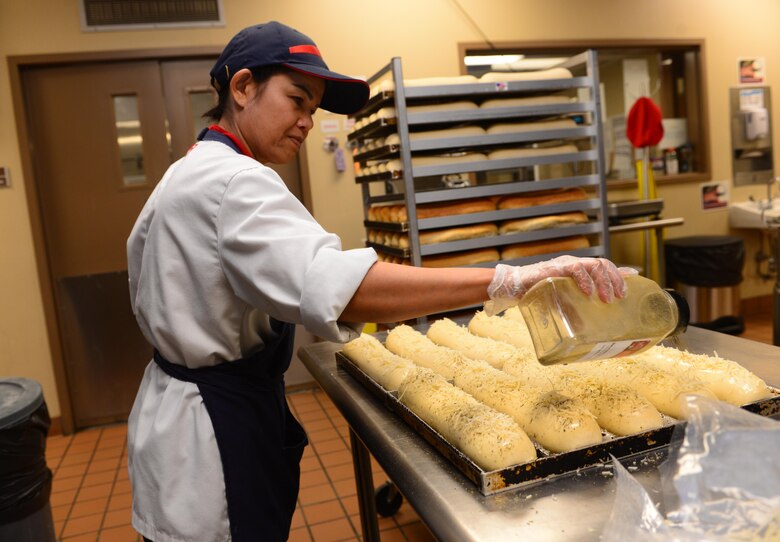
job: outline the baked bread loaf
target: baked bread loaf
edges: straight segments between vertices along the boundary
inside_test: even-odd
[[[421,266],[431,268],[456,267],[498,261],[499,257],[498,250],[491,248],[480,249],[435,255],[422,257],[421,262]]]
[[[572,212],[516,219],[502,222],[499,227],[499,234],[507,234],[517,232],[531,231],[571,225],[588,223],[588,216],[583,212],[577,211]]]
[[[544,96],[514,97],[489,99],[481,103],[479,107],[484,109],[499,108],[519,107],[541,105],[549,105],[571,103],[577,100],[567,96],[555,95],[548,95]]]
[[[578,125],[571,119],[556,119],[547,121],[531,122],[501,123],[492,125],[485,130],[487,134],[500,134],[539,130],[546,130],[568,128],[573,128]]]
[[[521,72],[488,72],[484,74],[479,78],[479,82],[493,82],[518,81],[556,79],[561,79],[572,78],[572,72],[565,68],[559,67],[544,70]]]
[[[509,245],[503,248],[501,252],[501,260],[508,260],[544,254],[563,252],[568,252],[584,248],[588,248],[590,245],[588,239],[584,236],[572,236],[563,238],[551,239]]]
[[[579,187],[574,187],[565,189],[557,189],[529,192],[504,196],[499,199],[497,205],[498,209],[506,209],[525,208],[535,206],[586,200],[588,196],[585,190]]]
[[[498,234],[498,227],[493,223],[480,223],[471,225],[433,230],[426,230],[419,233],[420,245],[426,245],[461,240],[494,236]],[[407,236],[405,246],[408,247],[408,238]],[[400,246],[404,247],[403,242]]]

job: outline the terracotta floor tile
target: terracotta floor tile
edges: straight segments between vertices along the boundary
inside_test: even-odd
[[[61,478],[57,478],[57,482],[52,487],[52,493],[64,491],[69,490],[73,490],[77,489],[81,486],[83,482],[83,478],[76,476],[75,477]]]
[[[132,514],[131,509],[122,509],[106,512],[103,522],[103,529],[125,525],[131,525]]]
[[[93,500],[99,498],[107,497],[112,493],[113,483],[106,483],[104,484],[96,485],[85,487],[81,487],[76,498],[76,502]]]
[[[291,523],[291,529],[296,529],[305,526],[305,519],[302,510],[300,507],[296,507]]]
[[[403,526],[420,520],[418,515],[411,505],[410,506],[406,500],[404,500],[402,506],[396,513],[393,517],[399,525]]]
[[[318,469],[301,473],[300,482],[300,487],[305,488],[328,483],[329,481],[325,473],[322,469]]]
[[[91,462],[87,471],[90,474],[111,470],[115,470],[119,467],[120,461],[119,457],[114,458],[95,461]]]
[[[410,542],[436,542],[436,539],[425,526],[423,523],[419,521],[408,525],[402,526],[402,530]]]
[[[103,460],[117,458],[123,455],[124,450],[124,446],[111,446],[113,447],[99,448],[94,452],[94,460]]]
[[[380,533],[381,542],[408,542],[406,537],[399,527],[394,527],[389,529],[383,530]]]
[[[114,487],[112,492],[114,495],[118,495],[131,492],[131,484],[129,480],[118,480],[114,483]]]
[[[335,429],[331,427],[331,428],[315,431],[307,431],[307,435],[310,443],[316,446],[327,441],[331,441],[337,439],[341,442],[344,442],[341,436]]]
[[[109,502],[108,510],[118,510],[124,508],[130,508],[132,505],[132,493],[125,493],[127,494],[112,495]]]
[[[50,498],[50,503],[52,507],[67,505],[71,505],[75,498],[77,492],[76,488],[71,490],[52,492]],[[54,483],[56,487],[56,479]]]
[[[116,436],[118,437],[101,438],[98,443],[96,449],[98,451],[109,449],[117,448],[121,448],[123,449],[126,445],[127,441],[126,437],[120,436]]]
[[[94,532],[90,533],[84,534],[69,537],[61,539],[64,542],[96,542],[99,534],[98,532]]]
[[[346,511],[347,515],[353,515],[359,513],[359,502],[356,494],[355,495],[343,498],[341,500],[343,506]]]
[[[58,468],[54,474],[56,480],[58,477],[59,479],[72,477],[76,476],[81,478],[85,473],[89,465],[90,464],[86,463],[82,464],[62,467]]]
[[[73,504],[69,518],[76,518],[88,516],[96,514],[103,514],[105,511],[109,500],[108,496],[103,497],[90,500],[78,501]]]
[[[99,537],[98,542],[137,542],[142,540],[134,529],[129,525],[123,525],[125,526],[114,527],[102,530]]]
[[[127,434],[127,424],[122,423],[111,426],[103,426],[102,437],[103,439],[118,438],[116,437],[126,438]]]
[[[88,463],[92,460],[93,454],[92,452],[85,452],[81,453],[69,453],[64,456],[60,464],[60,467],[63,467]]]
[[[313,420],[302,424],[308,433],[313,433],[324,430],[328,430],[333,431],[334,427],[330,420],[326,418],[321,419]]]
[[[319,459],[315,456],[308,457],[304,457],[300,464],[301,473],[313,470],[317,470],[321,469],[321,465]]]
[[[70,445],[67,451],[67,454],[92,453],[95,449],[98,441],[87,441],[85,442],[75,443],[75,442]]]
[[[306,527],[300,528],[291,530],[289,535],[288,542],[313,542]]]
[[[347,518],[341,518],[336,520],[314,525],[309,527],[314,541],[319,542],[335,542],[349,540],[353,540],[356,534],[350,522]]]
[[[93,515],[76,518],[71,518],[66,521],[63,531],[63,538],[76,535],[99,531],[101,523],[104,514],[93,514]]]
[[[343,480],[337,481],[332,484],[335,490],[337,495],[342,498],[344,497],[356,495],[356,485],[354,479]]]
[[[351,453],[345,450],[327,453],[319,453],[319,458],[325,468],[329,469],[334,466],[352,462],[352,457]]]
[[[86,487],[104,484],[113,482],[117,475],[114,471],[102,471],[104,472],[93,473],[85,475],[83,479],[82,486]]]
[[[310,505],[336,499],[337,498],[334,490],[329,484],[321,484],[323,485],[313,486],[306,488],[302,488],[299,493],[299,500],[304,507]]]
[[[51,507],[52,517],[55,522],[64,522],[68,515],[71,509],[71,505],[69,503],[68,505],[56,506]]]
[[[129,480],[129,472],[126,465],[120,465],[120,467],[116,472],[116,479],[117,481],[124,480]]]
[[[314,525],[343,518],[345,514],[344,510],[338,500],[324,502],[303,507],[303,514],[308,525]]]
[[[339,481],[350,480],[354,480],[354,468],[352,464],[344,464],[342,465],[336,465],[328,468],[327,473],[330,480],[334,482]]]
[[[313,446],[318,454],[325,454],[340,451],[347,451],[347,445],[340,439],[335,440],[330,440],[322,442],[313,443]]]
[[[301,413],[296,417],[299,421],[305,427],[307,423],[310,423],[315,421],[324,420],[328,419],[328,415],[321,409],[319,409]]]

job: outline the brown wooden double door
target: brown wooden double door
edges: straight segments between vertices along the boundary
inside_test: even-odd
[[[63,413],[72,417],[72,427],[77,428],[126,419],[152,350],[139,332],[130,307],[127,278],[126,241],[137,216],[150,193],[171,162],[185,154],[206,121],[201,117],[216,99],[207,82],[213,58],[187,60],[141,60],[32,66],[22,70],[21,77],[39,217],[56,323],[61,362],[68,396]],[[296,163],[280,170],[292,191],[300,197],[301,189]]]

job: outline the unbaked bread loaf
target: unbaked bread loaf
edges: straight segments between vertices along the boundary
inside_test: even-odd
[[[571,225],[588,223],[588,216],[583,212],[577,211],[572,212],[516,219],[502,222],[499,227],[499,234],[506,234],[518,232],[531,231]]]
[[[584,189],[577,187],[563,189],[557,189],[529,192],[504,196],[499,199],[497,205],[498,209],[504,209],[525,208],[535,206],[586,200],[588,196]]]
[[[415,374],[404,382],[399,393],[399,400],[451,443],[483,469],[488,471],[501,469],[529,462],[536,458],[536,450],[528,436],[510,416],[499,412],[478,401],[467,393],[447,382],[444,377],[424,368],[418,368]]]
[[[625,357],[606,360],[582,362],[573,365],[576,369],[612,382],[630,387],[646,398],[661,412],[678,419],[685,419],[687,412],[685,396],[689,394],[700,395],[715,400],[715,396],[704,383],[691,375],[676,375],[670,372],[640,361],[635,358]]]
[[[501,369],[507,361],[519,355],[518,350],[507,344],[487,338],[473,335],[464,327],[447,318],[443,318],[434,322],[427,331],[427,337],[436,344],[454,349],[473,360],[483,361],[496,368]]]
[[[463,153],[439,155],[421,156],[412,156],[412,167],[442,166],[465,163],[480,162],[487,160],[486,154],[472,152],[470,153]],[[403,171],[403,162],[399,159],[393,159],[386,162],[387,171],[397,174]]]
[[[764,381],[752,372],[733,361],[714,356],[691,353],[659,345],[632,357],[645,363],[683,377],[692,375],[698,379],[719,399],[730,403],[739,406],[771,397],[772,393]]]
[[[477,311],[468,323],[468,331],[474,335],[488,338],[505,343],[509,344],[516,348],[529,352],[529,355],[533,355],[533,343],[527,326],[521,316],[521,320],[515,320],[503,317],[495,316],[489,316],[483,311]],[[515,308],[516,314],[520,314],[519,310]]]
[[[442,376],[452,375],[455,385],[487,405],[510,416],[533,438],[548,450],[555,452],[566,451],[601,442],[601,431],[586,408],[577,401],[558,393],[544,391],[528,385],[520,380],[492,367],[484,362],[467,359],[452,349],[437,345],[427,337],[405,325],[402,329],[396,328],[388,335],[387,345],[389,349],[419,364],[442,370]]]
[[[479,107],[475,102],[462,100],[448,102],[431,104],[411,104],[407,103],[407,114],[430,113],[444,111],[457,111],[478,109]]]
[[[414,373],[416,367],[414,363],[392,353],[383,346],[379,340],[369,334],[361,334],[361,336],[347,343],[343,347],[342,352],[348,357],[367,375],[385,389],[389,391],[397,391],[402,381]]]
[[[508,260],[544,254],[563,252],[567,252],[590,247],[588,239],[584,236],[572,236],[569,237],[536,241],[509,245],[502,248],[501,255],[501,260]]]
[[[410,360],[418,365],[432,370],[449,380],[453,379],[456,372],[470,362],[465,356],[456,350],[441,346],[437,346],[426,337],[418,331],[407,325],[400,325],[393,328],[388,334],[385,341],[385,347],[397,355]]]
[[[442,254],[422,257],[421,262],[421,266],[431,268],[455,267],[499,261],[499,251],[493,248],[479,249]]]

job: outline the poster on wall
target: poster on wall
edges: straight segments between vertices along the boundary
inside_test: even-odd
[[[739,84],[763,84],[766,78],[765,69],[766,66],[764,57],[738,58],[738,66]]]
[[[710,183],[704,183],[700,185],[701,201],[701,208],[706,211],[709,210],[722,209],[727,207],[729,202],[729,197],[728,184],[721,182],[712,182]]]

